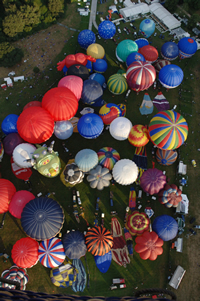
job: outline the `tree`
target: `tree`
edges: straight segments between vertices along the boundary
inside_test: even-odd
[[[179,0],[167,0],[165,3],[165,8],[169,11],[173,13],[176,9],[178,4]]]
[[[200,16],[198,14],[194,14],[189,18],[188,23],[188,27],[191,31],[195,26],[196,28],[196,23],[199,22],[200,22]]]
[[[16,14],[11,14],[5,17],[2,23],[3,25],[3,32],[9,37],[14,37],[18,34],[23,32],[25,25],[24,19],[23,18],[23,14],[19,11],[17,11]]]
[[[184,2],[188,4],[190,8],[197,10],[200,9],[200,1],[198,0],[184,0]]]
[[[0,59],[2,59],[5,54],[6,56],[6,54],[11,52],[11,51],[15,49],[14,47],[9,44],[11,43],[5,42],[3,43],[1,43],[0,46]]]
[[[38,6],[33,6],[25,5],[20,7],[20,11],[22,12],[23,16],[23,17],[25,24],[24,30],[27,32],[32,30],[32,27],[38,25],[40,22],[40,11]]]
[[[0,67],[11,67],[20,62],[24,54],[22,50],[23,49],[15,48],[8,43],[6,42],[0,44]]]
[[[64,0],[49,0],[48,6],[49,10],[51,13],[53,17],[57,17],[60,13],[64,13]]]

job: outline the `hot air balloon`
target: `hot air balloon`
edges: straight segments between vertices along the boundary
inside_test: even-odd
[[[114,180],[118,183],[122,185],[129,185],[136,181],[136,180],[138,176],[138,168],[136,164],[131,160],[127,159],[122,159],[115,163],[112,171]]]
[[[161,91],[159,92],[158,93],[153,100],[153,104],[157,109],[159,111],[169,110],[170,109],[170,105],[166,98],[165,97],[162,93]]]
[[[64,121],[57,121],[55,124],[54,131],[54,135],[59,139],[64,140],[70,138],[73,133],[73,126],[71,122],[67,120],[62,120]]]
[[[147,115],[152,113],[154,108],[153,107],[153,102],[152,102],[150,97],[148,93],[145,93],[143,99],[142,103],[139,109],[141,114],[143,115]]]
[[[1,177],[0,182],[0,192],[1,190],[0,199],[0,214],[3,213],[7,212],[9,208],[9,204],[13,196],[16,192],[16,189],[12,182],[6,179],[2,179]]]
[[[169,65],[172,63],[168,60],[164,59],[158,59],[157,61],[153,63],[154,68],[155,66],[156,73],[159,73],[162,68],[167,65]]]
[[[169,42],[166,42],[162,45],[161,50],[161,54],[164,59],[169,60],[174,60],[178,57],[179,53],[179,49],[178,45],[174,42],[168,41]]]
[[[1,275],[1,277],[5,279],[14,281],[19,283],[20,285],[20,291],[26,289],[26,284],[28,283],[29,279],[26,269],[16,266],[18,265],[14,265],[10,267],[9,270],[4,270]],[[12,290],[12,289],[16,289],[16,286],[8,283],[5,283],[1,282],[0,286],[4,288],[8,288]]]
[[[49,139],[52,136],[54,128],[54,121],[50,114],[43,108],[39,107],[30,107],[25,110],[20,114],[18,119],[17,122],[17,127],[19,135],[26,141],[30,143],[42,143]]]
[[[90,45],[89,45],[86,52],[87,52],[88,55],[96,59],[102,59],[105,55],[105,51],[103,47],[100,44],[94,43]]]
[[[89,75],[89,71],[87,67],[83,65],[79,64],[75,64],[71,66],[70,66],[67,71],[67,75],[69,76],[71,75],[79,77],[84,81],[84,80],[88,79]]]
[[[59,71],[63,70],[64,67],[70,68],[72,65],[79,64],[83,66],[86,66],[88,61],[96,62],[94,61],[96,61],[93,57],[86,55],[82,53],[77,53],[75,54],[70,54],[66,56],[64,60],[57,63],[57,70]]]
[[[102,133],[104,126],[103,122],[101,118],[101,117],[96,114],[90,113],[83,115],[79,120],[77,126],[78,131],[81,136],[88,139],[92,139],[96,138]]]
[[[99,111],[99,115],[101,118],[104,124],[108,125],[116,118],[121,116],[121,110],[118,105],[117,105],[113,103],[107,103],[101,107]]]
[[[139,28],[139,30],[141,33],[145,38],[149,38],[153,33],[155,30],[155,24],[153,20],[151,19],[145,19],[140,23]]]
[[[38,261],[38,246],[39,248],[38,242],[33,239],[29,237],[25,237],[27,238],[22,238],[15,243],[13,247],[11,252],[11,256],[13,261],[18,267],[25,268],[30,268],[35,265]]]
[[[144,234],[142,233],[146,231],[149,229],[150,221],[146,214],[143,212],[141,213],[137,211],[133,211],[130,215],[128,215],[125,226],[129,231],[131,235],[136,236],[134,235],[139,235]]]
[[[144,57],[146,61],[146,62],[151,63],[155,62],[157,60],[158,56],[158,52],[157,50],[154,46],[150,45],[145,45],[147,46],[144,46],[140,48],[139,48],[138,52],[142,54]]]
[[[178,224],[174,218],[168,215],[164,214],[164,215],[157,216],[153,222],[152,227],[153,231],[157,233],[160,238],[164,241],[169,241],[175,238],[178,232]]]
[[[109,230],[108,230],[104,227],[96,226],[94,227],[89,229],[85,236],[86,242],[86,244],[88,252],[91,252],[94,256],[98,255],[101,256],[109,252],[111,249],[113,245],[113,238]]]
[[[116,27],[114,23],[108,20],[105,20],[101,22],[98,27],[98,32],[100,36],[104,39],[109,39],[113,37],[115,35],[116,31]]]
[[[58,82],[58,87],[64,87],[68,88],[71,92],[73,92],[76,97],[78,101],[80,100],[83,87],[83,82],[82,78],[74,75],[68,75],[64,77]]]
[[[40,263],[44,266],[49,268],[53,268],[59,266],[64,262],[65,258],[65,254],[63,245],[60,239],[56,238],[52,238],[40,242],[38,250],[38,254]]]
[[[145,61],[145,59],[143,55],[141,53],[137,52],[134,52],[130,53],[126,60],[126,64],[128,68],[134,61]]]
[[[159,148],[161,148],[165,150],[172,150],[180,147],[184,142],[187,138],[188,132],[188,126],[186,121],[179,113],[172,110],[165,110],[167,111],[162,111],[156,114],[151,120],[149,126],[149,135],[152,142]]]
[[[122,62],[126,62],[126,60],[130,53],[139,51],[138,50],[138,45],[132,40],[126,39],[122,41],[117,45],[116,52],[116,56],[118,60]]]
[[[8,134],[12,133],[16,133],[18,132],[17,125],[17,121],[19,116],[15,114],[9,114],[9,115],[5,117],[3,121],[2,120],[1,128],[4,134],[8,135]]]
[[[108,187],[110,184],[110,180],[112,179],[112,175],[109,173],[109,169],[105,168],[104,168],[100,165],[96,165],[98,166],[89,171],[89,175],[87,176],[87,180],[89,183],[91,188],[95,189],[96,187],[98,190],[102,190],[105,188],[103,187]]]
[[[30,107],[37,106],[42,107],[42,103],[39,101],[32,101],[28,103],[24,106],[23,110],[24,110]]]
[[[102,73],[106,71],[108,67],[108,65],[106,61],[107,60],[101,59],[96,59],[96,62],[93,63],[93,70],[96,72]]]
[[[74,267],[70,261],[65,260],[59,267],[52,268],[50,272],[50,278],[52,282],[55,286],[64,288],[69,287],[71,287],[76,281],[78,270]]]
[[[98,156],[98,163],[105,168],[109,168],[107,169],[112,170],[116,162],[120,160],[120,156],[118,152],[114,149],[110,147],[104,147],[100,149],[97,154]]]
[[[65,182],[66,182],[73,186],[77,184],[82,182],[84,177],[84,174],[75,163],[70,163],[66,165],[63,171],[61,176],[63,176]]]
[[[157,149],[156,154],[156,160],[157,160],[159,164],[163,165],[168,166],[174,163],[176,160],[178,156],[177,151],[171,150],[167,150]]]
[[[14,161],[19,167],[26,168],[32,167],[32,165],[30,161],[32,158],[33,154],[36,150],[36,147],[33,145],[29,143],[21,143],[15,147],[13,153],[13,159]]]
[[[139,61],[135,62],[134,62],[128,67],[126,75],[127,81],[128,84],[131,89],[137,92],[145,90],[149,88],[154,82],[156,78],[156,73],[155,69],[150,63]]]
[[[189,58],[195,54],[198,48],[197,43],[194,38],[189,37],[185,37],[181,39],[180,39],[178,43],[179,53],[179,58],[182,59]]]
[[[132,127],[132,123],[131,122],[128,118],[124,117],[116,117],[111,123],[109,129],[111,135],[114,139],[122,141],[127,139],[129,134]]]
[[[183,79],[184,74],[182,70],[179,66],[172,64],[168,65],[167,65],[162,68],[159,73],[159,80],[162,85],[167,89],[174,88],[178,87],[181,83]]]
[[[102,98],[103,94],[103,90],[101,86],[98,82],[94,80],[89,80],[89,79],[84,81],[82,93],[81,98],[82,102],[89,105],[93,104],[97,102]]]
[[[78,38],[78,42],[79,44],[82,48],[86,49],[92,44],[96,42],[96,37],[93,31],[89,30],[90,29],[87,29],[83,30],[79,33]]]
[[[97,81],[101,86],[104,90],[107,86],[105,77],[101,74],[99,73],[92,73],[89,77],[89,79]]]
[[[62,207],[54,200],[50,198],[46,197],[37,197],[26,204],[22,212],[21,217],[21,224],[24,231],[28,236],[36,240],[42,240],[49,239],[56,236],[60,231],[63,225],[64,221],[64,215]]]
[[[76,113],[78,108],[78,102],[76,97],[73,92],[69,89],[65,87],[57,87],[51,89],[46,92],[42,99],[42,107],[47,110],[54,120],[55,121],[59,121],[68,120],[73,117]]]
[[[80,169],[81,170],[84,172],[88,172],[95,167],[98,163],[98,156],[96,152],[90,149],[83,149],[77,153],[75,157],[75,162]]]
[[[158,237],[158,236],[154,231],[150,232],[146,231],[141,235],[142,236],[136,237],[135,241],[136,243],[135,248],[134,248],[137,253],[139,253],[141,259],[146,260],[148,259],[153,261],[156,260],[158,255],[162,255],[163,251],[163,247],[162,249],[163,243],[164,243],[162,239]]]
[[[124,76],[120,74],[117,73],[110,76],[107,82],[107,85],[110,92],[116,95],[119,95],[125,92],[128,88],[127,82]]]
[[[149,41],[145,38],[139,38],[134,41],[137,43],[138,47],[138,49],[143,47],[144,46],[149,45]]]
[[[65,254],[69,259],[78,259],[85,255],[87,251],[87,249],[85,241],[85,237],[83,233],[78,230],[74,231],[71,231],[63,235],[63,243]]]
[[[5,153],[10,156],[12,155],[13,151],[18,144],[19,146],[19,144],[24,142],[24,141],[20,136],[18,133],[11,133],[7,135],[3,140],[3,144]]]
[[[133,146],[138,147],[144,146],[149,142],[148,131],[146,127],[142,125],[134,125],[131,129],[130,134],[129,132],[128,140]]]
[[[17,218],[21,218],[21,214],[25,205],[31,200],[35,198],[35,196],[30,192],[25,190],[21,190],[16,192],[15,193],[13,196],[9,205],[9,211],[11,214],[12,215]]]
[[[109,252],[101,256],[98,255],[94,256],[95,263],[97,267],[100,271],[102,273],[106,273],[108,270],[111,264],[112,260],[112,253],[110,250]]]
[[[158,199],[160,203],[165,205],[168,208],[175,207],[179,206],[178,205],[182,200],[182,195],[181,197],[182,191],[174,184],[168,185],[170,184],[165,184],[164,188],[158,193]]]
[[[163,189],[165,184],[166,184],[166,177],[161,170],[156,169],[158,168],[154,168],[152,169],[148,169],[145,171],[143,173],[140,179],[140,185],[143,190],[151,195],[156,194],[162,189]]]

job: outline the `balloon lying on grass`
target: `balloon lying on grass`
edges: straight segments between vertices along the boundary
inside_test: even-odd
[[[138,47],[138,49],[142,48],[144,46],[149,45],[149,41],[145,38],[139,38],[134,41],[137,43]]]
[[[70,138],[73,133],[73,126],[71,122],[67,120],[65,121],[57,121],[55,124],[54,131],[54,135],[59,139],[64,140]]]
[[[79,33],[78,38],[78,42],[81,47],[85,49],[87,49],[89,46],[90,45],[96,42],[96,37],[93,31],[89,30],[90,29],[86,29],[84,30],[83,30]]]
[[[115,164],[112,171],[113,177],[116,182],[122,185],[129,185],[135,182],[138,176],[138,172],[139,172],[137,165],[131,160],[127,159],[122,159],[115,163]]]
[[[137,52],[134,52],[130,53],[126,60],[126,64],[128,68],[134,61],[145,61],[145,59],[143,55],[141,53]]]
[[[3,140],[3,144],[5,153],[10,156],[12,155],[14,150],[16,146],[24,142],[24,141],[20,136],[18,133],[11,133],[7,135]]]
[[[2,179],[1,177],[0,182],[0,192],[1,190],[0,199],[0,214],[3,213],[7,212],[9,208],[9,204],[12,198],[16,191],[16,189],[13,183],[6,179]]]
[[[33,145],[29,143],[21,143],[15,147],[13,151],[13,159],[16,164],[20,167],[24,168],[28,168],[32,167],[32,163],[30,162],[32,159],[33,154],[36,150],[37,148]]]
[[[30,107],[37,106],[41,107],[42,105],[43,104],[39,101],[32,101],[28,103],[24,106],[23,110],[24,110]]]
[[[108,187],[110,184],[110,180],[112,179],[112,175],[109,173],[109,169],[105,168],[104,168],[100,165],[99,165],[93,169],[89,171],[89,175],[87,176],[87,180],[89,183],[91,188],[95,189],[96,187],[98,190],[102,190],[105,188],[103,187]]]
[[[17,125],[17,121],[19,116],[15,114],[10,114],[6,116],[2,122],[1,126],[2,132],[3,130],[3,133],[7,135],[11,133],[16,133],[18,132]]]
[[[159,73],[162,68],[167,65],[169,65],[172,63],[168,60],[164,59],[158,59],[157,61],[153,63],[154,68],[155,66],[156,73]]]
[[[20,285],[20,290],[25,290],[26,288],[26,284],[28,283],[29,279],[29,277],[27,273],[26,269],[16,266],[18,265],[13,265],[8,269],[3,271],[1,275],[1,277],[5,279],[14,281],[19,283]],[[12,289],[16,289],[16,287],[15,285],[2,282],[0,282],[0,287]]]
[[[79,77],[74,75],[70,75],[63,77],[58,83],[58,87],[64,87],[68,88],[71,92],[73,92],[76,97],[78,101],[80,100],[83,87],[83,82],[82,78]]]
[[[100,84],[103,89],[105,89],[107,86],[105,77],[101,74],[99,73],[92,73],[89,77],[90,80],[94,80],[98,82]]]
[[[58,156],[58,152],[54,152],[53,149],[53,148],[55,141],[52,141],[49,147],[45,146],[40,147],[34,151],[32,158],[33,159],[28,160],[32,165],[34,169],[35,169],[41,174],[45,176],[50,178],[55,177],[59,174],[61,169],[61,165],[60,160]]]
[[[182,191],[174,184],[170,184],[172,185],[166,184],[162,190],[158,193],[158,199],[160,203],[164,205],[168,208],[175,207],[179,206],[178,205],[182,200],[182,195],[181,197]]]

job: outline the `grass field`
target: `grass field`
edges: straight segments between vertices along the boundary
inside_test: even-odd
[[[141,289],[151,287],[170,288],[166,283],[178,264],[182,265],[187,271],[177,293],[180,300],[198,300],[199,288],[199,242],[198,235],[185,239],[186,230],[182,235],[184,239],[184,245],[183,254],[171,249],[171,242],[164,243],[164,253],[154,262],[141,260],[138,254],[134,252],[131,262],[126,268],[119,266],[113,261],[107,273],[103,275],[97,268],[91,254],[87,252],[86,258],[89,266],[90,278],[90,287],[85,289],[80,295],[101,296],[132,296],[136,288]],[[184,79],[180,87],[166,91],[165,87],[160,89],[169,102],[171,108],[177,104],[177,109],[187,120],[189,127],[189,132],[187,143],[180,147],[179,160],[183,160],[188,167],[188,186],[183,188],[190,201],[189,214],[186,218],[186,229],[188,229],[190,216],[195,216],[200,224],[198,201],[199,194],[198,183],[200,175],[198,166],[200,155],[196,149],[200,148],[199,141],[199,120],[200,108],[198,100],[199,96],[199,67],[200,53],[198,52],[190,59],[181,61],[177,59],[173,63],[179,65],[184,70]],[[60,52],[52,53],[52,63],[37,75],[29,75],[27,81],[22,83],[15,83],[13,88],[9,88],[5,91],[1,90],[0,95],[1,108],[0,115],[0,123],[9,114],[20,114],[25,104],[32,100],[41,100],[46,91],[57,86],[58,81],[63,77],[63,73],[56,70],[56,63],[64,58],[64,53],[84,52],[77,43],[78,32],[73,32],[56,26],[56,31],[61,30],[60,35],[54,35],[54,44],[61,40],[61,35],[68,35],[68,42],[59,45]],[[95,190],[90,188],[86,179],[74,188],[79,190],[86,217],[92,227],[93,223],[97,196],[100,197],[100,212],[105,212],[105,227],[110,229],[111,216],[110,211],[114,209],[118,214],[117,216],[123,228],[124,224],[125,209],[128,204],[130,186],[123,186],[118,184],[112,185],[102,191]],[[62,184],[59,176],[53,179],[47,179],[34,170],[30,179],[32,186],[32,194],[37,195],[40,191],[44,195],[55,192],[51,197],[58,201],[63,207],[65,214],[65,221],[62,231],[63,235],[67,230],[76,229],[83,231],[87,229],[85,221],[81,218],[80,225],[75,220],[73,214],[72,192],[73,188],[68,188]],[[62,146],[62,142],[53,135],[50,141],[55,140],[55,149],[59,154],[63,168],[68,162],[70,152],[75,156],[78,151],[85,148],[90,148],[96,151],[105,146],[114,147],[119,153],[122,158],[133,159],[135,148],[127,141],[118,141],[112,138],[107,130],[95,140],[88,140],[81,137],[78,133],[74,133],[65,143],[69,150],[69,154],[65,152]],[[62,289],[52,285],[49,275],[49,270],[39,263],[28,271],[30,280],[27,286],[28,290],[69,294],[73,293],[72,288]],[[0,251],[11,255],[12,247],[17,240],[26,236],[19,221],[7,213],[4,227],[0,233]],[[143,116],[138,112],[145,92],[140,92],[138,96],[133,90],[128,98],[126,117],[131,120],[132,124],[139,124],[148,125],[150,120],[157,112],[156,107],[151,115]],[[115,52],[116,44],[111,40],[106,41],[101,40],[96,41],[105,48],[109,69],[104,73],[106,80],[113,74],[118,72],[119,67],[116,63]],[[11,170],[10,157],[5,154],[0,169],[2,177],[8,179],[13,182],[17,190],[28,189],[27,184],[15,178]],[[175,209],[167,209],[156,200],[156,202],[143,193],[141,211],[150,204],[155,213],[152,218],[162,214],[169,214],[175,217]],[[166,171],[166,175],[170,180],[170,184],[179,184],[179,179],[176,173],[178,162],[171,166],[164,168],[155,161],[155,167]],[[109,287],[112,283],[112,278],[125,278],[127,288],[120,290],[110,291]],[[113,102],[117,104],[124,102],[125,94],[118,96],[114,96],[106,88],[103,97],[106,102]],[[75,17],[71,20],[70,27],[83,29],[87,27],[87,20],[75,13]],[[171,39],[166,33],[164,41],[156,37],[152,37],[152,45],[157,47],[160,54],[161,45]],[[152,144],[148,143],[147,148],[148,168],[152,168],[152,158],[151,154]],[[126,38],[134,39],[132,35],[127,35],[123,30],[120,35],[115,36],[117,43]],[[13,265],[11,257],[5,263],[1,257],[1,271]],[[152,100],[159,92],[151,87],[148,92]],[[109,194],[113,190],[114,208],[110,208]],[[105,11],[110,2],[98,6],[98,10]],[[197,160],[197,169],[192,168],[191,159]],[[69,26],[68,19],[61,22]],[[126,26],[133,31],[128,23],[120,26]],[[141,20],[135,22],[137,29]],[[134,184],[137,193],[140,187]],[[76,116],[81,117],[79,111]],[[122,67],[126,70],[125,63]],[[84,257],[83,262],[86,268]],[[5,70],[1,70],[3,75]],[[94,109],[98,112],[98,107]]]

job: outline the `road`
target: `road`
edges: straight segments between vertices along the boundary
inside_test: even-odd
[[[92,25],[94,25],[94,26],[98,31],[98,26],[96,22],[96,18],[97,6],[97,0],[92,0],[90,15],[90,17],[88,29],[91,30],[92,30]]]

